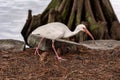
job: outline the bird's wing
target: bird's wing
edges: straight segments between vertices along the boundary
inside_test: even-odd
[[[21,32],[22,35],[26,43],[27,43],[27,39],[29,35],[36,30],[38,29],[39,30],[38,28],[42,29],[41,28],[39,28],[43,26],[40,26],[40,23],[39,25],[35,25],[31,26],[29,23],[29,21],[27,22],[26,23]],[[51,27],[58,29],[55,27],[62,28],[60,27],[64,28],[67,28],[66,25],[62,24],[64,23],[56,22],[52,22],[54,23],[50,23],[43,25],[42,23],[41,25],[45,26],[44,27],[48,27],[48,29],[47,28],[43,30],[45,31],[48,30],[49,29],[50,30],[49,26],[50,28],[50,25],[54,25]],[[37,32],[38,32],[40,31],[35,31]],[[59,28],[58,30],[60,30]],[[42,30],[41,32],[43,32]],[[65,26],[66,27],[64,27],[64,26]],[[54,32],[55,34],[55,31]],[[33,31],[33,30],[34,30],[34,31]]]
[[[62,28],[55,26],[50,27],[48,26],[43,26],[45,27],[40,27],[33,31],[32,34],[39,34],[41,38],[42,37],[43,37],[51,39],[55,39],[62,38],[64,34],[64,30],[63,32]]]

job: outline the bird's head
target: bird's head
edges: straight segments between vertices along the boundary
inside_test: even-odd
[[[94,40],[94,38],[90,32],[88,30],[84,24],[79,24],[76,29],[80,31],[82,31],[86,33]]]
[[[84,24],[80,24],[76,26],[78,27],[76,29],[80,31],[84,31],[85,28],[86,30],[86,26]]]

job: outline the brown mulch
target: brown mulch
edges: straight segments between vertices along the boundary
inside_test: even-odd
[[[80,53],[69,53],[71,52],[62,55],[62,57],[66,58],[68,60],[66,61],[59,62],[56,58],[54,53],[52,52],[50,52],[45,61],[40,61],[38,55],[34,55],[34,49],[28,49],[24,51],[19,52],[1,51],[0,52],[0,80],[120,80],[120,47],[118,47],[112,50],[92,50],[88,49],[84,50],[80,48]]]

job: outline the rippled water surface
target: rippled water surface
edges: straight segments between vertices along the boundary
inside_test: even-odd
[[[20,32],[21,32],[22,29],[24,25],[25,21],[27,17],[28,8],[29,10],[30,8],[33,12],[33,14],[37,14],[42,12],[44,10],[51,0],[0,0],[0,39],[15,39],[24,41],[23,40],[23,39]],[[115,11],[117,15],[119,20],[120,20],[120,1],[118,0],[110,0],[112,3],[114,10]]]

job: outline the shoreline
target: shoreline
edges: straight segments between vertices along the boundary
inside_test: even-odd
[[[57,43],[61,46],[63,43],[67,45],[66,47],[69,46],[80,46],[78,45],[83,46],[87,48],[89,48],[95,50],[93,49],[104,50],[105,48],[105,50],[109,49],[107,50],[113,49],[119,46],[120,46],[120,41],[118,40],[96,40],[94,41],[98,44],[93,44],[91,40],[84,41],[80,43],[76,43],[71,41],[61,40],[56,40],[56,45]],[[26,46],[24,41],[17,40],[11,39],[0,39],[0,50],[13,51],[13,52],[22,51],[26,49]],[[32,48],[35,48],[35,44],[36,46],[39,41],[39,39],[37,38],[32,37],[32,38],[29,39],[29,43]],[[50,41],[47,45],[43,43],[45,45],[43,47],[46,49],[50,47],[49,44],[51,44]],[[36,40],[34,39],[38,39]]]

